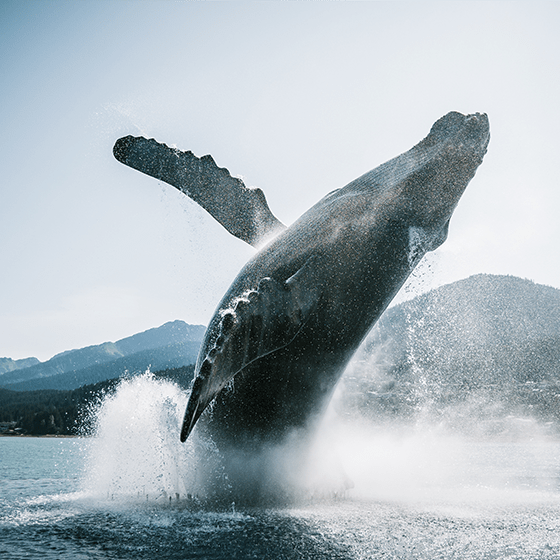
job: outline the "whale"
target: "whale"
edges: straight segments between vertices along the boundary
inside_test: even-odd
[[[253,257],[245,264],[217,306],[207,328],[197,360],[193,382],[180,435],[184,442],[198,423],[222,451],[239,450],[250,452],[281,442],[297,431],[307,432],[319,423],[337,384],[354,353],[424,255],[438,248],[447,238],[450,219],[464,191],[485,156],[490,137],[488,115],[450,112],[435,122],[426,137],[414,147],[325,196],[288,228],[271,213],[262,190],[245,186],[242,180],[231,176],[227,169],[218,167],[211,156],[200,157],[148,138],[128,136],[117,140],[112,151],[118,161],[181,190],[213,215],[229,232],[258,249]]]

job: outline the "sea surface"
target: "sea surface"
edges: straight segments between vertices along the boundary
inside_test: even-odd
[[[357,422],[349,425],[332,418],[301,482],[310,490],[292,503],[281,507],[242,507],[234,503],[212,508],[188,495],[193,473],[188,476],[193,450],[179,444],[176,431],[185,397],[175,386],[146,377],[128,382],[95,411],[99,421],[96,438],[54,438],[0,437],[0,556],[1,560],[40,559],[281,559],[556,559],[560,559],[560,441],[536,425],[482,439],[453,434],[434,425],[417,425],[406,429],[380,428]],[[341,493],[336,481],[341,469],[354,487]]]

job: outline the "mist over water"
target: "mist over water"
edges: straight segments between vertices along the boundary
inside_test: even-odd
[[[304,448],[291,446],[270,450],[271,473],[292,490],[292,501],[276,506],[245,507],[233,500],[213,502],[216,479],[231,498],[219,454],[211,443],[191,436],[185,445],[178,440],[187,394],[172,383],[146,374],[122,381],[113,395],[107,395],[92,411],[96,431],[94,437],[76,440],[3,438],[2,464],[10,458],[6,451],[21,449],[21,459],[13,459],[14,470],[4,471],[0,501],[0,557],[10,560],[39,557],[49,560],[84,558],[176,559],[195,558],[356,559],[413,560],[503,558],[525,560],[558,558],[560,547],[560,441],[547,425],[533,419],[494,411],[502,431],[461,429],[460,423],[447,421],[452,417],[451,406],[444,420],[428,405],[414,417],[388,421],[385,415],[360,414],[348,409],[348,384],[341,383],[314,439]],[[34,471],[22,479],[21,463],[32,453]],[[350,379],[363,364],[355,362],[347,373]],[[458,406],[458,417],[465,415]]]
[[[549,425],[544,425],[529,417],[516,417],[496,407],[496,417],[471,418],[471,423],[480,422],[477,431],[460,421],[465,415],[464,402],[457,406],[455,420],[452,409],[447,410],[444,418],[419,409],[417,417],[405,422],[376,421],[341,411],[345,388],[342,383],[315,436],[304,450],[297,441],[271,449],[267,464],[276,483],[284,487],[294,504],[338,499],[434,503],[492,504],[557,499],[560,488],[560,446]],[[88,449],[83,479],[83,490],[86,495],[102,500],[158,504],[183,503],[202,503],[215,497],[218,482],[221,498],[229,498],[234,504],[236,494],[224,472],[220,455],[211,442],[194,436],[181,445],[178,438],[183,413],[188,395],[171,382],[159,380],[147,373],[138,377],[122,381],[115,393],[106,397],[93,412],[96,417],[96,431]],[[471,402],[469,411],[477,411]]]

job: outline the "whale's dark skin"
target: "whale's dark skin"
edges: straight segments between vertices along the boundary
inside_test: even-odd
[[[446,239],[449,220],[463,192],[484,157],[489,139],[489,123],[485,114],[465,115],[453,111],[435,122],[428,136],[413,148],[325,197],[287,229],[271,214],[262,193],[249,189],[223,169],[203,167],[193,172],[191,166],[206,159],[173,150],[149,140],[127,137],[118,141],[113,151],[119,161],[173,184],[197,200],[208,183],[211,189],[219,188],[222,173],[225,181],[238,181],[237,189],[245,196],[256,197],[260,201],[251,210],[252,217],[239,212],[239,202],[219,202],[219,195],[207,200],[205,208],[230,204],[217,218],[232,232],[226,214],[241,224],[239,237],[254,245],[273,236],[243,268],[222,299],[208,327],[197,361],[192,391],[185,414],[181,438],[184,442],[209,404],[212,412],[203,415],[204,430],[210,434],[220,449],[254,450],[282,440],[294,429],[307,429],[322,413],[350,358],[425,253],[437,248]],[[183,171],[168,170],[188,156],[189,174],[202,173],[205,177],[195,189],[186,185]],[[165,165],[152,163],[159,160],[159,149],[171,156]]]

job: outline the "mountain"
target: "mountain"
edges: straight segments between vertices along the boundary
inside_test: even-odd
[[[153,369],[163,369],[184,366],[195,362],[202,337],[206,328],[198,325],[189,325],[182,321],[174,321],[115,342],[108,342],[98,345],[64,352],[55,356],[48,361],[5,373],[0,378],[0,386],[11,390],[26,391],[40,389],[70,389],[120,376],[126,371],[133,372],[146,370],[149,366]]]
[[[26,368],[41,363],[38,359],[33,357],[17,360],[12,359],[7,357],[0,357],[0,376],[7,372],[14,371],[14,370]]]
[[[177,343],[139,352],[107,362],[43,378],[37,378],[4,386],[12,391],[61,390],[68,390],[114,378],[127,374],[143,372],[149,368],[152,372],[190,365],[195,363],[200,345],[200,341]]]
[[[372,419],[417,418],[421,415],[430,415],[443,421],[463,422],[470,427],[471,421],[497,413],[531,417],[544,421],[560,421],[560,290],[515,277],[480,274],[436,289],[387,310],[367,338],[345,375],[341,403],[342,409],[366,411]]]

